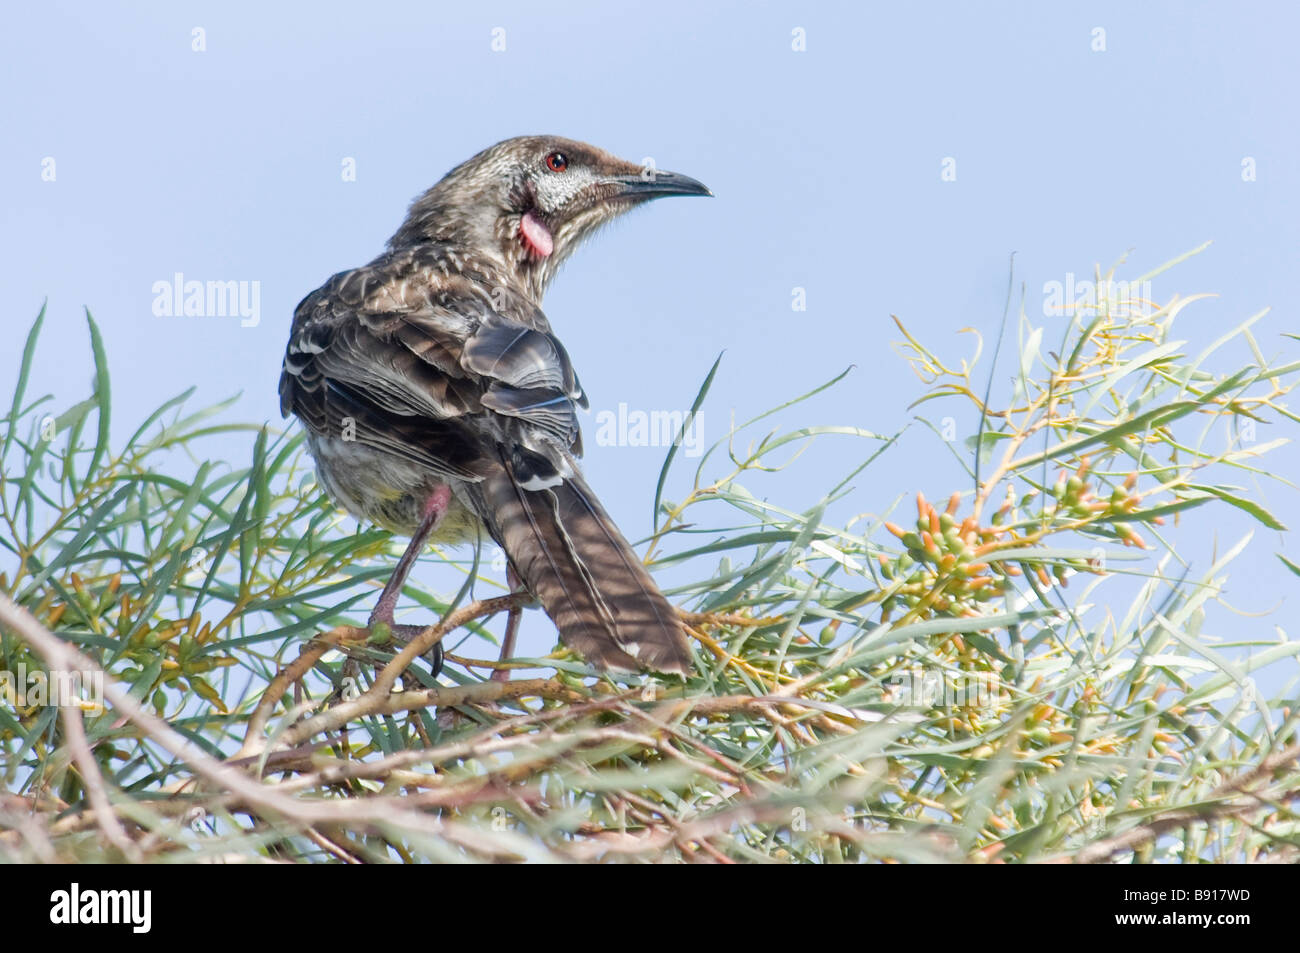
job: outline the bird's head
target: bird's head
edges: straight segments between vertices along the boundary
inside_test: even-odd
[[[703,184],[689,177],[622,160],[592,145],[553,136],[531,136],[509,139],[487,149],[452,170],[440,182],[413,203],[405,223],[389,243],[394,248],[432,241],[446,241],[491,254],[539,298],[560,264],[595,230],[628,210],[652,199],[675,195],[712,195]]]

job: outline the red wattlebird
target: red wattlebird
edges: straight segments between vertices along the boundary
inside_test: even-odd
[[[691,656],[677,616],[579,473],[580,436],[576,410],[587,401],[570,361],[541,308],[544,291],[560,265],[596,228],[649,199],[677,195],[710,195],[697,180],[632,164],[587,144],[545,135],[506,140],[467,160],[415,201],[384,253],[365,266],[335,275],[296,308],[279,387],[282,411],[302,421],[321,485],[341,508],[411,539],[370,618],[393,626],[395,604],[414,561],[430,542],[453,543],[492,537],[506,553],[511,579],[539,600],[565,643],[602,668],[688,673]],[[501,657],[512,654],[518,612],[509,619]]]

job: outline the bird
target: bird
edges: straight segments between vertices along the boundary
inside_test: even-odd
[[[541,603],[563,642],[600,670],[690,675],[691,653],[678,616],[582,476],[579,410],[589,404],[572,362],[542,309],[543,296],[560,266],[600,227],[647,201],[669,196],[711,196],[711,191],[695,178],[624,160],[593,145],[556,136],[524,136],[501,141],[460,164],[414,201],[383,253],[364,266],[335,274],[296,307],[279,383],[281,412],[300,421],[320,485],[334,503],[355,517],[410,539],[370,615],[370,623],[396,627],[393,611],[414,563],[428,545],[494,541],[505,553],[510,587]],[[501,660],[512,657],[519,619],[517,607],[507,621]],[[499,665],[492,677],[508,679],[508,668]],[[440,645],[434,663],[435,676],[443,664]]]

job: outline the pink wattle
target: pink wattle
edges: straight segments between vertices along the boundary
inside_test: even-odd
[[[553,253],[553,238],[546,225],[529,211],[522,217],[519,230],[521,238],[532,253],[541,258],[547,257]]]

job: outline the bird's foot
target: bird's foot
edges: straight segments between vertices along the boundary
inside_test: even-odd
[[[403,645],[406,645],[426,630],[427,626],[393,623],[391,613],[384,619],[378,611],[370,617],[369,626],[373,630],[379,622],[387,626],[392,638]],[[444,662],[444,652],[440,641],[421,656],[429,663],[431,677],[436,679],[441,672]]]
[[[511,594],[521,600],[509,610],[499,661],[504,662],[513,656],[522,612],[523,597],[528,595],[513,567],[507,566],[507,579],[511,589]],[[490,680],[502,682],[510,682],[510,669],[498,668],[491,673]]]

